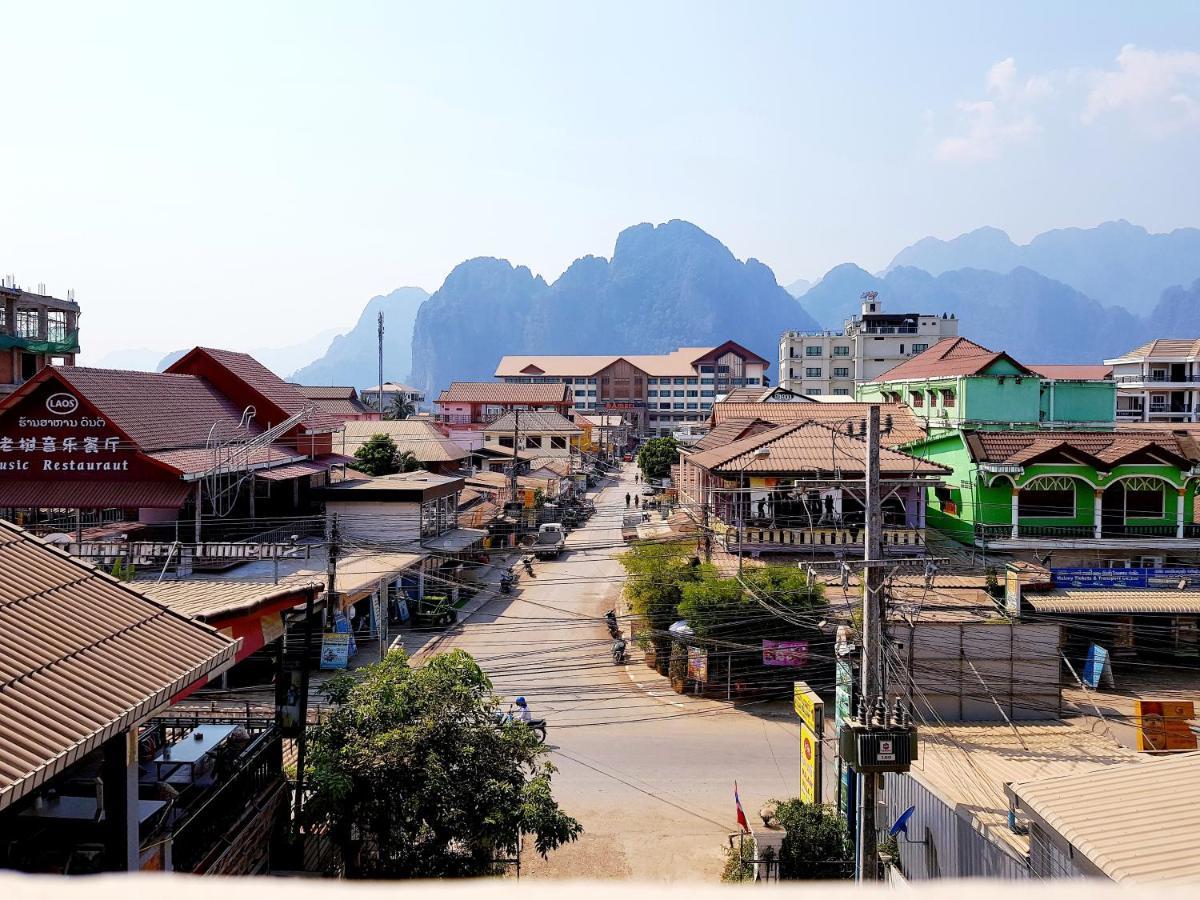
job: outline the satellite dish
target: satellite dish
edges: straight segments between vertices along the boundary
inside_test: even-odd
[[[910,806],[898,817],[889,830],[889,835],[893,837],[902,832],[907,838],[908,830],[908,823],[915,811],[915,806]]]

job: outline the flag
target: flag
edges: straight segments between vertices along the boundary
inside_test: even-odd
[[[737,783],[735,780],[734,789],[734,796],[735,800],[737,821],[744,833],[749,833],[750,830],[746,816],[739,797]]]

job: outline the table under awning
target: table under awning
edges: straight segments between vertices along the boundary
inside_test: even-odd
[[[96,482],[74,481],[35,481],[0,481],[0,508],[88,509],[139,508],[180,509],[193,490],[192,486],[180,481],[147,482],[143,481],[108,481]]]

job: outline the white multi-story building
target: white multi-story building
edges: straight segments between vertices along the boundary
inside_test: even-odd
[[[906,359],[924,351],[941,339],[958,336],[958,320],[951,314],[885,314],[875,291],[863,293],[860,316],[846,320],[843,332],[786,332],[781,336],[779,351],[779,384],[789,390],[808,395],[837,395],[853,397],[856,383],[869,382]]]
[[[1105,364],[1112,366],[1113,377],[1117,384],[1117,420],[1127,422],[1200,422],[1200,339],[1173,340],[1169,339],[1155,339],[1116,358],[1105,360]]]

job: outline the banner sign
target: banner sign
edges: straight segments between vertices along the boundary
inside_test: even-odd
[[[1054,586],[1059,588],[1094,589],[1122,589],[1175,588],[1181,579],[1200,581],[1200,567],[1162,568],[1095,568],[1069,567],[1051,569]]]
[[[763,666],[781,666],[798,667],[803,666],[807,663],[808,655],[808,641],[780,641],[764,639],[762,645]]]
[[[801,722],[800,731],[801,754],[800,759],[800,782],[799,797],[802,802],[810,804],[817,804],[821,802],[821,744],[815,733],[805,724]]]
[[[1189,701],[1134,700],[1134,714],[1137,731],[1137,750],[1142,751],[1173,751],[1197,749],[1197,737],[1187,723],[1195,717],[1194,703]]]
[[[794,684],[793,706],[796,713],[802,722],[815,732],[820,732],[822,728],[823,716],[823,702],[819,696],[807,686],[806,682],[797,680]]]
[[[687,678],[706,684],[708,678],[707,650],[701,647],[687,646]]]
[[[320,669],[324,670],[343,669],[347,668],[349,663],[351,634],[347,633],[324,633],[322,640],[320,663]]]

